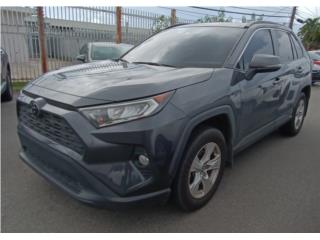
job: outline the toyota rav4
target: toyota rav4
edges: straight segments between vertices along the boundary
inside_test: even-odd
[[[217,190],[226,165],[232,165],[235,154],[277,129],[290,136],[298,134],[303,124],[310,96],[311,76],[311,62],[306,51],[294,33],[287,27],[269,22],[257,22],[245,24],[223,23],[191,24],[170,27],[152,36],[117,60],[109,60],[68,67],[45,74],[28,84],[17,99],[18,131],[22,147],[20,158],[44,177],[80,201],[101,206],[119,206],[150,202],[155,203],[165,202],[171,195],[184,210],[194,210],[206,204]]]

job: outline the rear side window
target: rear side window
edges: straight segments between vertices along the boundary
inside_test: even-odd
[[[295,38],[296,37],[291,36],[291,38],[295,47],[296,51],[297,51],[297,55],[298,59],[302,58],[304,56],[303,51],[301,47]]]
[[[275,44],[278,50],[278,54],[281,63],[287,63],[291,61],[293,61],[294,57],[293,58],[293,53],[289,36],[286,32],[282,31],[279,31],[275,30],[274,33],[275,39],[274,37]]]
[[[269,30],[258,30],[253,36],[244,53],[241,60],[243,65],[244,70],[248,69],[250,63],[252,59],[255,54],[269,54],[274,55],[274,51],[270,32]]]

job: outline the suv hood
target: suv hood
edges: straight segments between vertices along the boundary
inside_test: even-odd
[[[110,60],[78,65],[67,67],[48,73],[33,81],[25,90],[32,93],[34,88],[38,94],[42,92],[44,96],[46,91],[59,93],[70,96],[81,98],[86,98],[94,100],[102,100],[106,102],[120,101],[145,97],[154,95],[210,79],[214,69],[202,68],[175,68],[158,66],[154,66],[142,64],[134,64],[119,62],[108,61]]]

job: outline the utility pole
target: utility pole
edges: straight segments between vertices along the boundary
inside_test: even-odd
[[[171,26],[175,25],[176,23],[176,9],[171,9]]]
[[[297,8],[295,5],[292,9],[292,12],[289,24],[289,28],[292,29],[293,27],[293,25],[296,13]]]
[[[121,23],[122,25],[121,20],[121,7],[117,6],[116,9],[116,43],[118,43],[118,44],[122,42],[122,28]]]
[[[44,74],[48,71],[47,64],[46,44],[45,27],[43,12],[43,7],[37,7],[38,26],[39,41],[40,49],[41,66],[43,75]]]

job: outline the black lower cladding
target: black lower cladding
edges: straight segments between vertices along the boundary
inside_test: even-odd
[[[98,178],[90,173],[87,169],[82,166],[69,157],[55,150],[40,142],[25,132],[21,125],[19,128],[19,135],[23,150],[20,154],[21,159],[25,162],[41,175],[68,193],[75,198],[83,202],[100,206],[124,206],[133,205],[141,203],[154,203],[165,202],[168,198],[170,194],[170,190],[166,189],[159,191],[137,196],[123,197],[118,195],[107,186]]]

